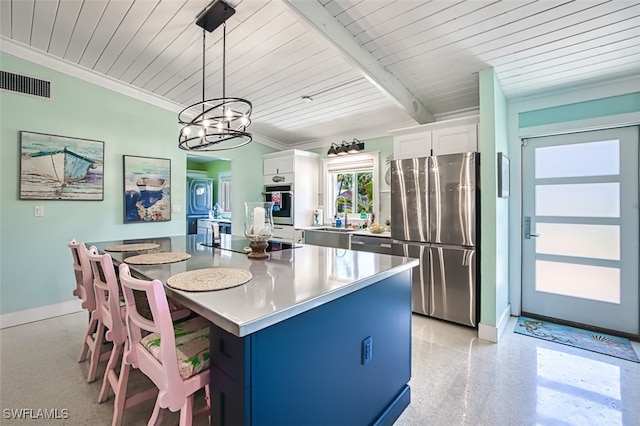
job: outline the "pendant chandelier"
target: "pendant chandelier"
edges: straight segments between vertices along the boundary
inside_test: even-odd
[[[192,105],[181,111],[178,116],[178,122],[182,126],[179,136],[179,148],[188,151],[218,151],[236,148],[246,145],[252,141],[252,135],[245,130],[251,123],[252,104],[247,100],[240,98],[226,97],[225,80],[226,20],[235,13],[235,9],[221,0],[216,0],[200,14],[196,21],[197,25],[203,28],[202,51],[202,101]],[[205,100],[205,69],[206,31],[211,32],[221,25],[223,26],[222,45],[223,49],[222,78],[222,97]]]

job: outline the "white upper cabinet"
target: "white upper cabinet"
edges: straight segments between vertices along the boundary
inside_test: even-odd
[[[458,119],[431,123],[419,126],[389,131],[394,137],[394,159],[402,159],[467,152],[478,152],[477,128],[478,120],[477,116]]]
[[[293,153],[289,153],[282,155],[268,158],[264,158],[264,175],[273,175],[287,173],[294,173],[295,158]]]
[[[477,135],[477,124],[464,125],[447,128],[432,130],[432,145],[433,155],[441,155],[468,152],[478,152]]]
[[[402,135],[394,137],[394,147],[393,151],[394,155],[394,159],[403,159],[430,156],[432,145],[432,132],[426,132]]]

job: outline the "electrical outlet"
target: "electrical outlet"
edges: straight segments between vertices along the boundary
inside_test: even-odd
[[[182,210],[181,205],[177,204],[173,204],[172,208],[172,212],[175,213],[181,213]]]
[[[362,365],[365,365],[371,361],[373,353],[372,352],[372,338],[373,337],[369,336],[362,341],[361,348],[361,361]]]
[[[44,207],[42,206],[35,206],[34,209],[34,216],[37,217],[43,217],[44,215]]]

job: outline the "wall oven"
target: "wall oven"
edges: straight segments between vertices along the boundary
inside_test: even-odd
[[[273,202],[273,220],[275,224],[293,225],[294,206],[293,203],[293,184],[282,184],[278,185],[268,185],[264,186],[264,197],[266,202]]]

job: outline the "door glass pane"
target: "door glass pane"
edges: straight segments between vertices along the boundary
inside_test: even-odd
[[[535,148],[535,178],[552,178],[609,175],[618,175],[620,171],[619,152],[619,140],[606,141]]]
[[[611,217],[620,217],[620,183],[615,183],[596,183],[549,185],[536,185],[535,189],[536,197],[536,216]]]
[[[619,226],[615,225],[559,224],[555,223],[536,223],[536,233],[540,235],[536,243],[536,253],[601,259],[620,260],[620,237]]]
[[[613,303],[620,304],[620,269],[614,268],[576,264],[553,262],[536,260],[536,281],[535,285],[536,291]]]

